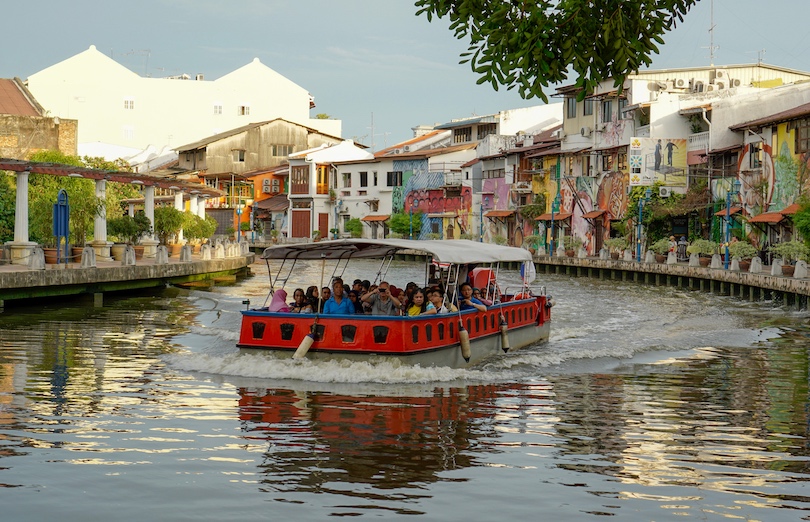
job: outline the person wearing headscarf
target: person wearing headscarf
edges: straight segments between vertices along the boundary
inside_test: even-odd
[[[270,304],[268,308],[268,312],[289,312],[290,310],[289,306],[286,303],[287,294],[285,290],[281,289],[277,289],[274,293]]]

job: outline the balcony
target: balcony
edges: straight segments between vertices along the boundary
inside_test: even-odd
[[[687,152],[698,152],[707,151],[709,147],[709,137],[710,133],[706,130],[705,132],[697,133],[690,135],[687,139]]]

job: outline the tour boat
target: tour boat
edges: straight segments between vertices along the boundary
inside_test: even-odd
[[[427,261],[425,286],[438,285],[446,290],[445,303],[455,302],[460,284],[467,280],[475,287],[492,291],[487,297],[494,302],[485,311],[471,310],[414,316],[388,316],[357,314],[294,313],[270,311],[266,306],[246,309],[243,313],[238,348],[270,350],[283,357],[320,359],[324,358],[363,361],[399,360],[403,364],[460,368],[472,366],[487,358],[549,339],[552,300],[543,287],[531,287],[535,273],[530,252],[524,249],[463,240],[345,239],[307,243],[292,243],[269,247],[262,252],[270,273],[270,291],[267,303],[276,291],[283,289],[299,261],[321,261],[321,288],[335,277],[342,276],[350,262],[357,259],[379,259],[380,267],[372,284],[387,281],[398,286],[405,283],[395,280],[396,275],[386,273],[396,255],[424,255]],[[502,264],[520,268],[521,279],[512,289],[497,280]],[[281,262],[274,277],[270,261]],[[332,269],[327,276],[327,261]]]

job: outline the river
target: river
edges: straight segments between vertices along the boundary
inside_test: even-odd
[[[612,516],[627,520],[806,520],[810,515],[808,423],[808,324],[806,312],[788,311],[770,302],[751,303],[692,291],[556,275],[539,276],[556,299],[550,341],[464,370],[328,362],[280,361],[267,354],[242,354],[235,347],[243,299],[263,302],[268,281],[263,263],[256,263],[252,276],[228,286],[106,298],[101,309],[79,303],[8,309],[0,315],[0,504],[3,521],[172,520],[322,520],[332,517],[443,520],[594,520]],[[399,286],[422,277],[421,266],[398,261],[387,279]],[[321,283],[319,263],[297,270],[287,289]],[[344,279],[372,278],[377,266],[362,262],[349,268]]]

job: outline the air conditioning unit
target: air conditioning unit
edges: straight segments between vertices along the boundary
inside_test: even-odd
[[[718,68],[715,72],[715,79],[727,79],[728,77],[728,72],[724,70]]]
[[[271,187],[271,192],[274,193],[278,193],[281,191],[280,186],[276,185],[275,185]]]
[[[404,145],[403,147],[403,151],[405,152],[409,152],[410,150],[410,146],[408,145]]]
[[[263,186],[269,186],[271,181],[270,179],[264,179],[262,183]]]
[[[738,79],[732,79],[734,80],[730,80],[730,85],[733,87],[738,87],[741,85],[741,81]]]
[[[271,187],[269,186],[263,186],[262,188],[262,192],[265,193],[271,193]]]
[[[716,90],[716,86],[712,84],[708,84],[704,86],[704,92],[711,92],[715,90]]]
[[[280,184],[280,180],[276,179],[273,179],[271,185],[275,187],[278,187]]]
[[[662,186],[660,187],[659,188],[659,197],[666,198],[667,198],[672,194],[672,190],[670,187]]]
[[[692,84],[692,92],[698,93],[703,92],[704,92],[704,89],[705,85],[703,81],[694,81]]]
[[[680,88],[686,88],[687,86],[687,80],[683,79],[679,79],[675,80],[675,87]]]
[[[725,89],[729,86],[725,80],[715,80],[715,84],[716,89],[721,90]]]
[[[581,136],[586,137],[590,136],[592,131],[590,127],[586,126],[585,126],[580,129]]]

